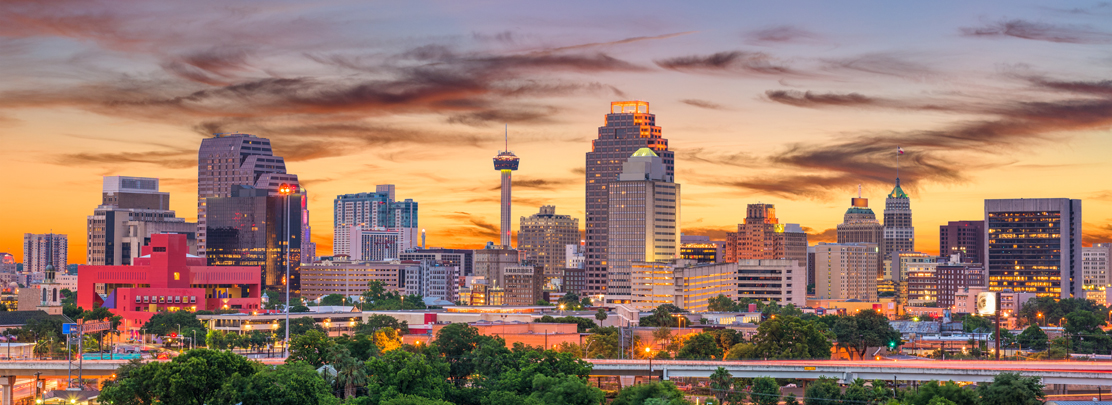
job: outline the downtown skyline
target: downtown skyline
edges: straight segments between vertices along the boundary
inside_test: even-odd
[[[158,177],[179,217],[196,220],[197,153],[201,140],[215,132],[245,132],[267,139],[308,191],[314,241],[321,255],[331,251],[334,196],[373,191],[376,184],[396,184],[399,194],[419,201],[429,246],[477,248],[498,238],[498,181],[489,161],[503,146],[503,125],[508,123],[511,149],[524,161],[514,177],[514,212],[527,215],[548,204],[584,223],[584,157],[612,101],[647,100],[675,156],[676,182],[684,185],[682,232],[721,238],[745,218],[745,203],[773,203],[781,220],[807,227],[811,243],[834,240],[834,231],[860,183],[877,214],[895,182],[896,146],[904,147],[899,176],[915,210],[916,248],[937,253],[938,227],[949,221],[982,219],[985,198],[1071,198],[1084,200],[1084,244],[1112,241],[1112,182],[1099,174],[1112,171],[1106,156],[1112,149],[1111,30],[1100,26],[1112,13],[1112,6],[1084,2],[1053,6],[989,4],[880,5],[865,12],[812,2],[805,13],[772,5],[721,4],[694,10],[647,4],[634,11],[611,5],[562,9],[555,5],[421,3],[377,6],[236,3],[223,7],[145,4],[130,8],[80,3],[48,9],[20,1],[0,5],[0,69],[8,78],[0,87],[0,147],[9,197],[0,211],[0,249],[22,259],[22,233],[68,233],[71,252],[85,252],[85,219],[99,203],[101,175]],[[520,215],[511,216],[515,234]]]

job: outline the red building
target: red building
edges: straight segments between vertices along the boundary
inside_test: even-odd
[[[142,255],[129,266],[79,266],[77,305],[88,310],[101,305],[124,319],[120,328],[125,331],[137,331],[156,313],[164,311],[234,309],[247,312],[260,309],[261,271],[259,266],[207,266],[205,258],[189,255],[186,236],[179,234],[153,234],[149,244],[143,247]]]

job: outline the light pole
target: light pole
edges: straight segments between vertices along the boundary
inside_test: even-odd
[[[183,339],[183,335],[182,337],[181,332],[180,324],[176,324],[177,326],[178,333],[177,334],[179,341],[179,351],[184,350],[181,340]]]
[[[646,346],[645,350],[647,358],[648,356],[649,364],[649,382],[651,383],[652,382],[653,374],[652,361],[651,348]]]
[[[286,273],[285,277],[286,291],[286,303],[285,307],[286,317],[286,323],[284,345],[285,358],[289,355],[288,351],[290,327],[290,318],[289,314],[290,308],[290,287],[291,283],[290,274],[289,251],[289,214],[290,210],[289,197],[292,190],[290,184],[282,184],[279,188],[279,193],[285,196],[286,214],[286,227],[284,232],[286,241],[285,246],[285,251]]]

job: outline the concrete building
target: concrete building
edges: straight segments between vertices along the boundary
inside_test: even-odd
[[[632,284],[630,304],[637,310],[650,311],[663,304],[672,304],[691,312],[706,312],[709,299],[722,295],[735,299],[734,281],[737,265],[730,263],[698,263],[694,261],[681,259],[668,262],[635,262],[631,264],[632,276]]]
[[[400,259],[404,261],[409,260],[430,260],[435,263],[439,263],[443,265],[460,267],[461,276],[471,276],[474,272],[474,265],[473,250],[463,249],[450,249],[433,247],[426,249],[420,248],[410,249],[401,254]]]
[[[808,246],[807,251],[807,285],[816,284],[816,272],[815,253],[814,246]]]
[[[989,289],[993,291],[1012,290],[1019,293],[1034,293],[1040,296],[1063,298],[1084,298],[1082,254],[1082,217],[1081,200],[1061,198],[1040,199],[985,199],[985,253]]]
[[[333,255],[351,255],[350,245],[351,226],[362,226],[368,229],[380,229],[393,230],[401,234],[399,250],[403,251],[417,247],[418,241],[418,203],[410,199],[395,201],[395,186],[391,184],[386,185],[376,185],[376,192],[338,195],[334,201],[334,230]]]
[[[341,250],[346,251],[353,261],[382,261],[399,259],[407,244],[406,232],[400,229],[389,229],[378,227],[372,227],[364,225],[342,226],[348,231],[349,235],[346,240],[349,246]]]
[[[237,186],[251,186],[272,196],[279,196],[279,188],[284,184],[291,186],[296,190],[301,190],[297,176],[286,172],[284,158],[273,155],[270,140],[247,134],[235,133],[216,134],[211,138],[203,139],[198,154],[198,213],[197,250],[199,255],[205,256],[208,239],[207,232],[207,198],[231,197]],[[304,232],[298,240],[310,244],[309,229],[302,227]],[[307,205],[301,204],[301,210],[306,211],[299,217],[307,218]]]
[[[884,249],[885,245],[884,238],[884,226],[878,222],[874,213],[868,206],[868,199],[864,198],[859,197],[851,199],[851,206],[844,215],[844,221],[836,226],[837,238],[837,243],[867,243],[876,245],[878,249],[878,258],[887,258],[887,253]],[[879,279],[884,277],[884,269],[883,260],[879,259],[875,264],[875,277]]]
[[[784,225],[784,230],[783,234],[784,242],[784,259],[797,261],[800,265],[806,267],[809,259],[808,252],[809,245],[806,233],[799,224],[788,223]]]
[[[191,311],[225,309],[234,309],[245,313],[260,310],[261,270],[256,266],[206,266],[205,259],[188,255],[187,236],[174,234],[156,234],[151,236],[150,244],[142,248],[144,253],[129,266],[79,266],[79,286],[75,303],[82,308],[104,307],[124,318],[119,330],[136,333],[154,314],[165,311]]]
[[[793,304],[797,307],[806,307],[806,268],[796,260],[781,259],[765,260],[743,259],[736,262],[736,292],[733,299],[749,298],[765,302],[775,302],[781,305]]]
[[[1112,279],[1109,276],[1112,272],[1109,266],[1112,261],[1112,243],[1096,243],[1089,247],[1082,247],[1082,261],[1083,283],[1087,286],[1105,286],[1112,283]]]
[[[148,243],[151,235],[158,233],[177,233],[186,235],[190,254],[197,254],[196,224],[187,222],[182,218],[177,218],[175,211],[169,209],[170,193],[159,191],[159,180],[155,178],[116,176],[105,176],[103,180],[102,202],[87,219],[87,254],[86,265],[130,265],[133,259],[140,256],[141,247]]]
[[[455,303],[459,300],[459,268],[455,266],[446,266],[430,262],[420,262],[416,268],[408,268],[404,271],[405,279],[405,294],[419,295],[425,298],[434,298]]]
[[[666,176],[674,176],[674,153],[668,150],[668,144],[649,109],[649,103],[642,101],[611,102],[610,113],[605,116],[605,125],[598,128],[597,138],[592,141],[592,150],[586,154],[585,178],[586,188],[586,247],[587,295],[605,295],[608,284],[608,242],[609,184],[617,181],[627,159],[635,152],[642,148],[650,148],[661,158]]]
[[[905,306],[922,306],[933,303],[935,304],[939,301],[940,287],[938,280],[937,268],[940,263],[933,261],[908,263],[906,267],[906,273],[897,286],[897,302]]]
[[[871,302],[877,300],[877,279],[875,271],[879,257],[877,244],[872,243],[820,243],[815,246],[816,278],[815,289],[817,299],[854,299]]]
[[[680,245],[680,259],[691,260],[701,263],[721,263],[722,251],[721,246],[713,243],[705,242],[687,242]]]
[[[261,279],[265,289],[285,290],[287,265],[288,261],[291,289],[296,292],[300,289],[301,219],[304,196],[300,194],[273,195],[269,191],[248,186],[236,186],[230,196],[209,198],[206,202],[208,246],[207,262],[209,266],[257,266],[262,273]]]
[[[68,258],[68,236],[64,234],[49,233],[45,234],[36,234],[26,233],[24,237],[23,252],[23,273],[35,273],[44,272],[47,266],[53,264],[59,268],[65,268]]]
[[[535,305],[538,300],[543,300],[542,289],[544,277],[543,267],[529,264],[521,264],[504,267],[501,282],[497,284],[496,288],[501,288],[502,296],[493,300],[491,305],[512,306],[528,306]]]
[[[576,245],[580,238],[578,220],[568,215],[556,215],[555,206],[546,205],[541,207],[538,213],[527,217],[520,217],[519,230],[517,237],[517,248],[525,253],[526,262],[543,267],[545,291],[557,291],[562,287],[563,270],[566,266],[567,245]]]
[[[586,273],[584,268],[581,267],[577,268],[564,268],[563,292],[568,293],[574,293],[582,297],[586,287]]]
[[[969,287],[984,288],[987,280],[984,266],[979,263],[963,263],[961,254],[954,254],[948,263],[939,263],[936,268],[936,283],[938,287],[937,300],[937,306],[941,308],[950,308],[954,306],[955,299],[954,295],[956,291]]]
[[[915,237],[909,196],[901,188],[899,179],[897,176],[895,186],[891,193],[887,195],[885,203],[884,218],[884,243],[883,252],[915,251]]]
[[[503,248],[512,248],[511,243],[511,228],[512,184],[512,172],[518,170],[520,159],[513,152],[508,149],[508,128],[507,126],[505,150],[500,151],[493,159],[494,168],[500,172],[501,176],[500,193],[501,191],[500,210],[500,243]]]
[[[323,257],[315,263],[301,265],[301,294],[304,299],[311,300],[332,294],[340,294],[345,296],[360,295],[368,290],[368,284],[373,281],[381,282],[385,290],[406,295],[406,274],[411,272],[418,273],[422,263],[414,261],[392,261],[388,262],[354,261],[346,256]]]
[[[13,255],[12,254],[0,252],[0,274],[12,274],[16,273],[17,269],[17,265]]]
[[[961,262],[972,263],[983,263],[984,241],[984,221],[951,221],[946,225],[940,225],[940,255],[947,257],[954,254],[961,254]]]
[[[571,268],[584,269],[586,261],[585,250],[584,244],[579,243],[565,246],[565,268]]]
[[[630,302],[631,267],[633,262],[667,262],[679,257],[680,221],[680,187],[667,172],[663,159],[648,148],[641,148],[627,159],[617,182],[611,182],[608,186],[608,224],[607,261],[609,283],[605,294],[607,302],[618,303]],[[588,267],[590,264],[590,254],[588,254]]]

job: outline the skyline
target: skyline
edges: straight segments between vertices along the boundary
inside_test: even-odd
[[[634,8],[583,3],[578,7],[490,2],[479,5],[430,2],[370,6],[341,2],[315,6],[292,3],[135,4],[130,6],[79,2],[50,6],[18,1],[0,5],[0,70],[10,79],[0,84],[0,147],[10,195],[0,213],[0,250],[22,258],[22,234],[55,232],[70,235],[71,262],[85,250],[85,221],[100,201],[101,175],[159,177],[178,217],[196,221],[196,158],[201,139],[215,132],[244,132],[270,139],[309,193],[313,235],[319,254],[331,252],[332,202],[336,195],[374,191],[376,184],[396,184],[398,195],[421,203],[420,227],[429,230],[428,246],[476,248],[498,238],[499,195],[489,161],[503,145],[502,125],[509,124],[514,152],[525,162],[515,174],[513,224],[548,204],[584,223],[584,157],[612,101],[647,100],[676,156],[676,182],[685,185],[681,226],[685,234],[709,234],[717,239],[745,218],[745,203],[774,203],[781,221],[806,226],[812,243],[830,240],[860,182],[877,216],[895,182],[896,146],[904,147],[900,175],[915,213],[917,250],[937,253],[938,226],[950,221],[982,219],[985,198],[1082,198],[1085,244],[1112,241],[1112,183],[1098,174],[1112,169],[1105,156],[1112,148],[1111,29],[1101,28],[1112,10],[1106,3],[881,4],[863,12],[817,2],[790,8],[766,4],[709,3],[698,9],[648,4]]]

